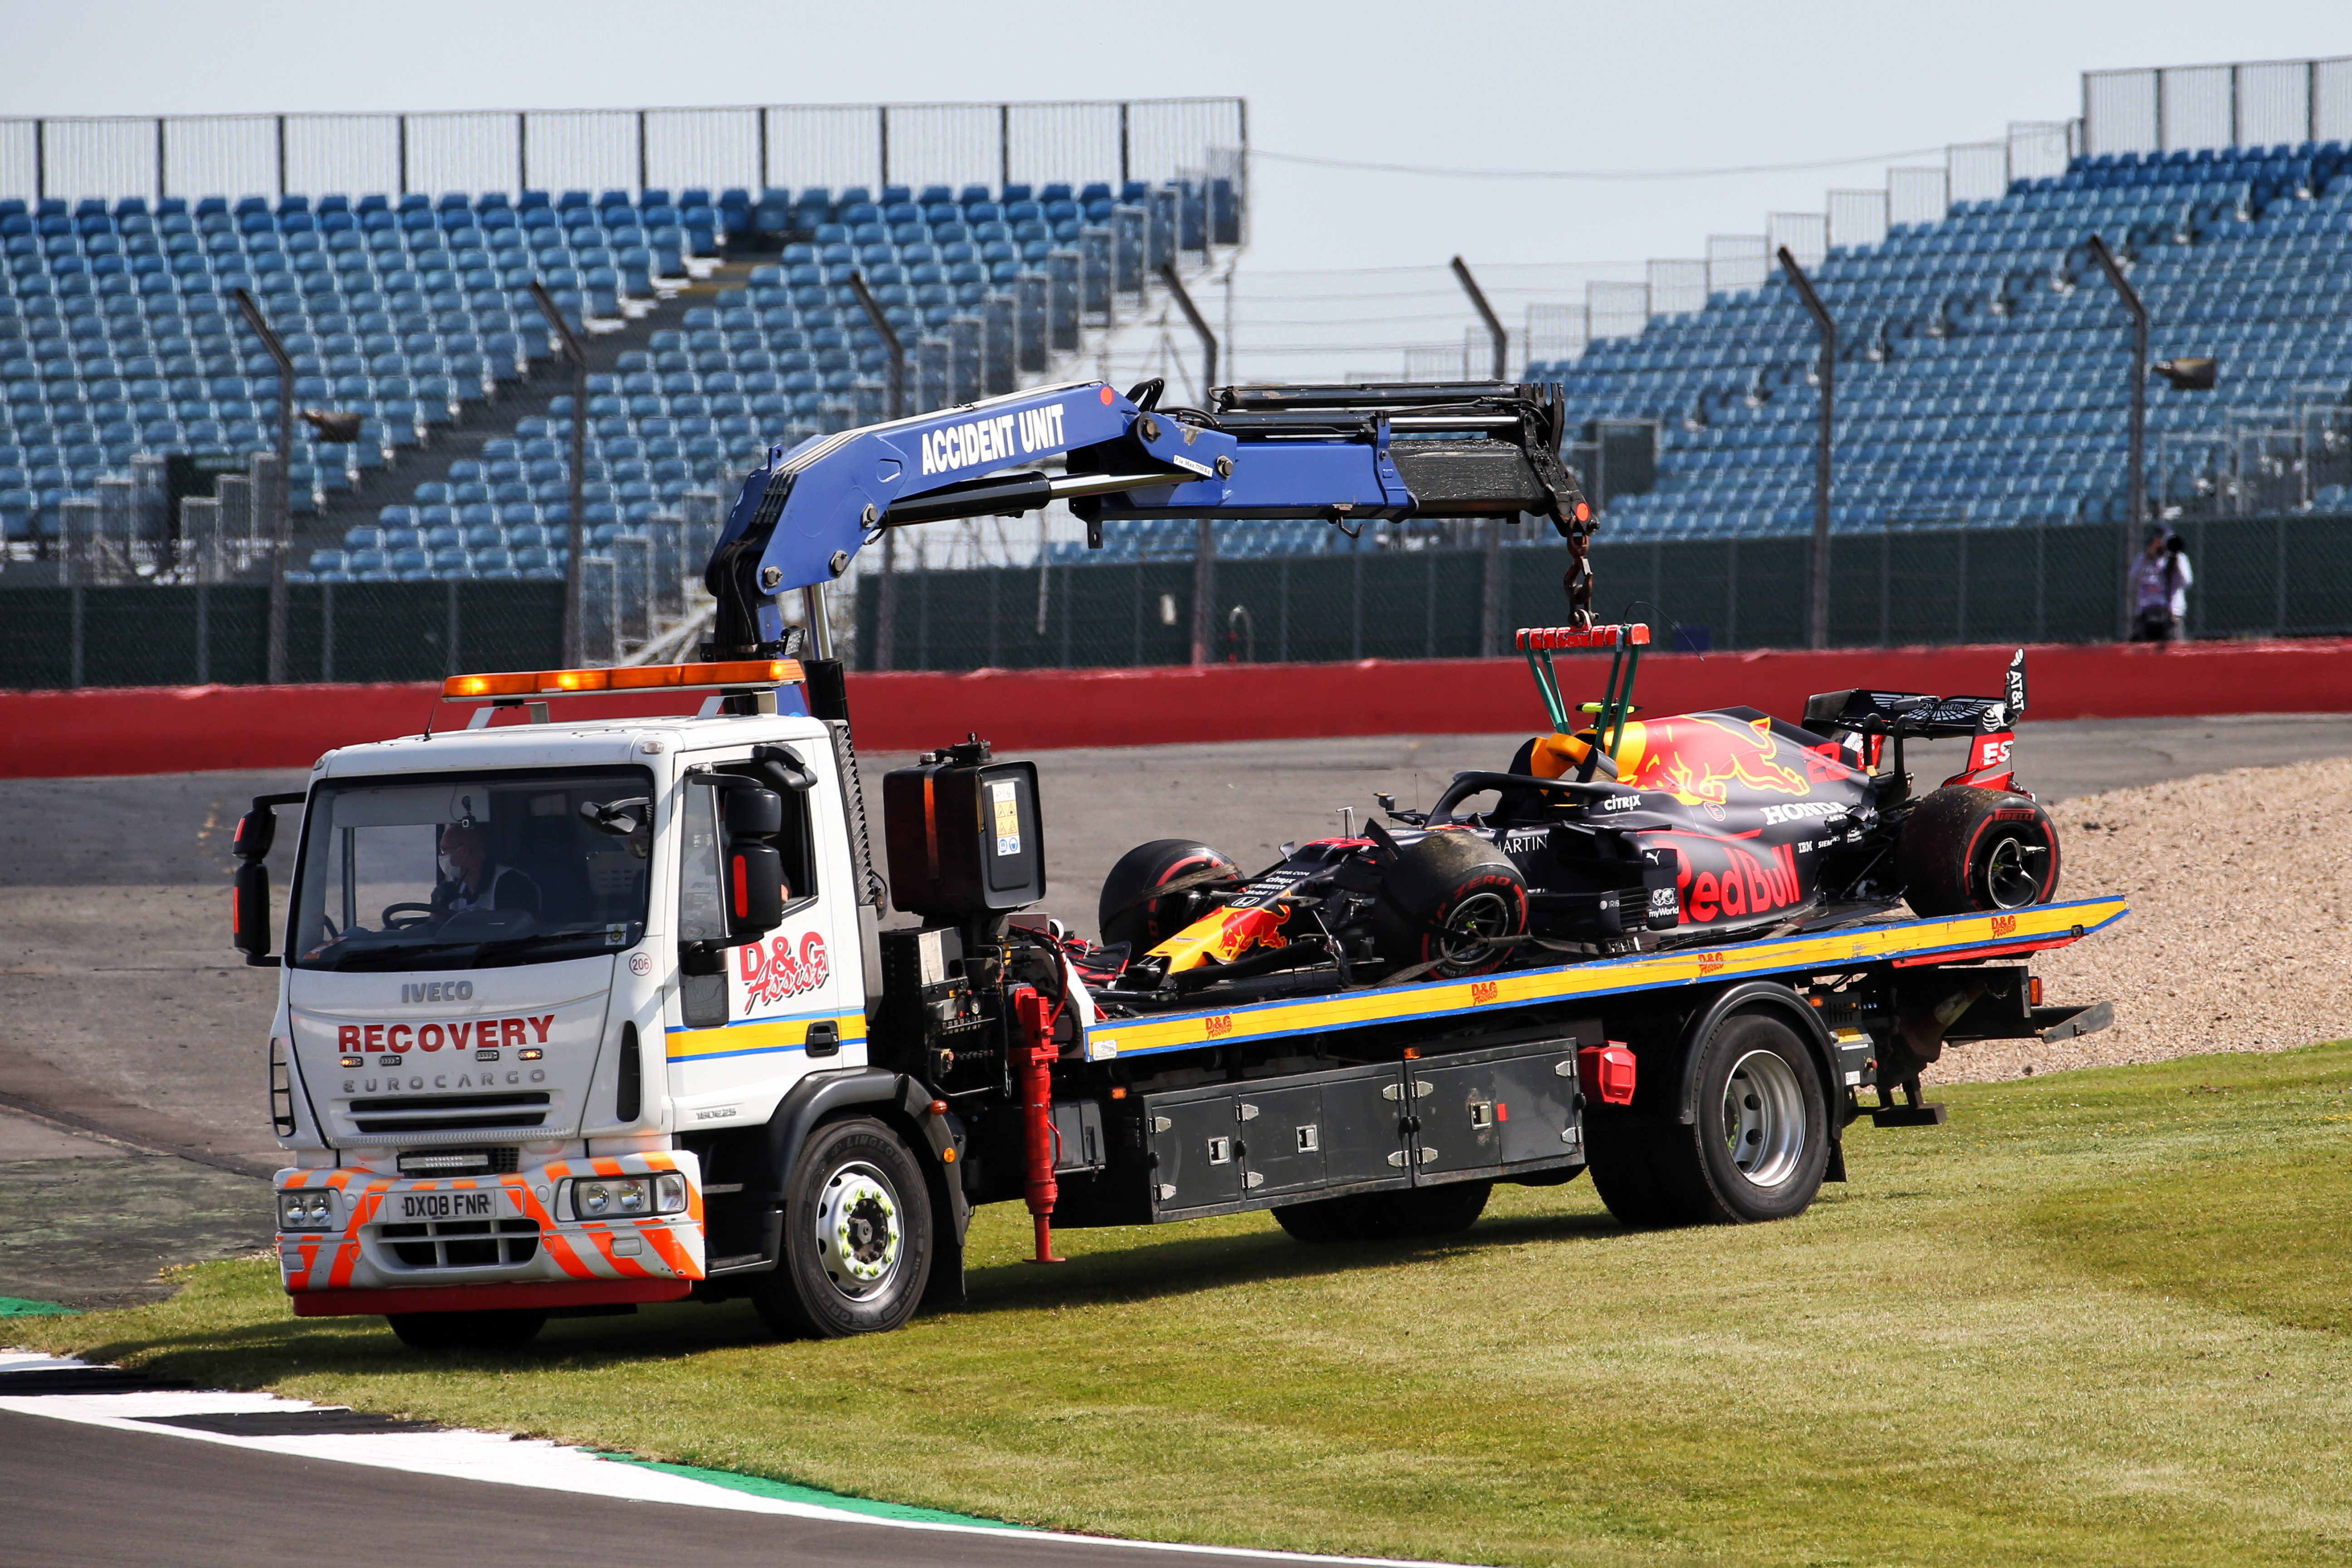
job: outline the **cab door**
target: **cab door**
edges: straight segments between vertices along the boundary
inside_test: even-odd
[[[811,790],[782,793],[784,826],[774,841],[784,865],[785,899],[782,922],[758,940],[710,952],[697,945],[726,937],[722,905],[720,809],[712,778],[750,759],[750,744],[687,756],[677,787],[679,975],[667,1018],[667,1062],[679,1132],[763,1121],[783,1092],[810,1071],[866,1065],[863,975],[853,876],[830,744],[819,737],[789,743],[819,782]]]

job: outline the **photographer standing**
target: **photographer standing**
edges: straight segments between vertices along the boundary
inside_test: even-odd
[[[2135,610],[2131,640],[2137,642],[2178,642],[2185,639],[2186,595],[2194,575],[2179,538],[2162,523],[2150,525],[2143,554],[2134,562],[2128,579]]]

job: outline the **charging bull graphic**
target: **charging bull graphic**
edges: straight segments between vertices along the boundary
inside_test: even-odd
[[[1801,743],[1784,744],[1775,736],[1773,721],[1760,714],[1749,720],[1721,713],[1701,713],[1629,722],[1615,752],[1619,782],[1669,795],[1684,805],[1727,805],[1736,789],[1801,796],[1811,793],[1811,780],[1802,760],[1810,754]],[[1796,766],[1790,766],[1788,753],[1795,753]]]

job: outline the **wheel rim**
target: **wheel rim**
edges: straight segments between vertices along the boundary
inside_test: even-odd
[[[2035,902],[2041,892],[2041,877],[2030,863],[2044,850],[2012,834],[1999,840],[1988,855],[1985,869],[1986,890],[1994,907],[2006,910],[2022,907]]]
[[[898,1195],[887,1176],[869,1164],[859,1163],[840,1167],[828,1182],[819,1205],[815,1226],[820,1258],[836,1290],[848,1299],[866,1299],[886,1289],[895,1275],[903,1244],[902,1217]]]
[[[1437,934],[1439,955],[1447,966],[1481,962],[1490,954],[1494,940],[1512,934],[1515,922],[1509,904],[1497,893],[1482,890],[1460,901],[1448,914]]]
[[[1723,1122],[1725,1148],[1734,1166],[1754,1184],[1768,1187],[1782,1184],[1794,1173],[1801,1158],[1807,1132],[1807,1110],[1797,1075],[1786,1060],[1775,1052],[1758,1048],[1735,1062],[1724,1090]]]

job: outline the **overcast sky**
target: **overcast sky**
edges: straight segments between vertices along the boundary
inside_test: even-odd
[[[2105,68],[2352,55],[2352,5],[2146,0],[2134,4],[1612,5],[1218,3],[1170,5],[908,4],[528,4],[405,0],[396,5],[13,4],[6,25],[5,114],[55,115],[1243,96],[1249,103],[1255,222],[1235,306],[1244,374],[1286,369],[1265,357],[1310,300],[1359,323],[1372,369],[1396,360],[1396,342],[1457,340],[1464,321],[1442,272],[1382,283],[1364,268],[1439,268],[1457,251],[1491,274],[1513,320],[1533,298],[1571,298],[1584,277],[1639,277],[1643,258],[1702,256],[1709,234],[1760,234],[1766,212],[1821,212],[1826,189],[1882,186],[1885,162],[1937,162],[1927,150],[1999,138],[2011,121],[2061,121],[2080,111],[2080,72]],[[1271,154],[1475,170],[1664,171],[1863,159],[1843,167],[1686,179],[1545,181],[1376,174],[1283,161]]]

